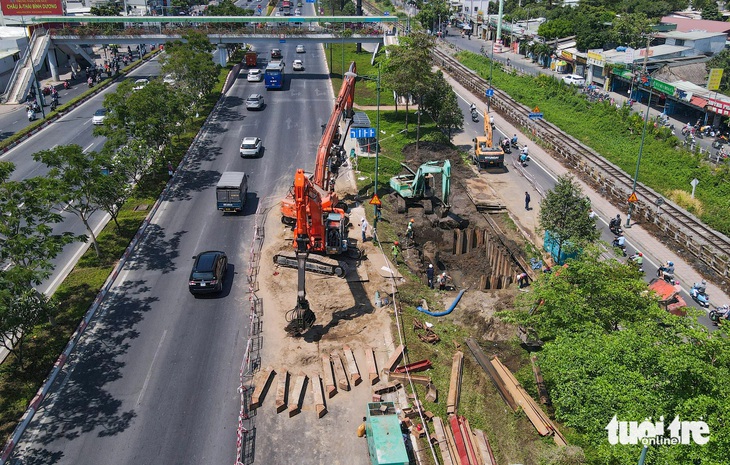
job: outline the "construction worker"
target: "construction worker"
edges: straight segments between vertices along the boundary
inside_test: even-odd
[[[394,241],[391,251],[395,263],[397,264],[398,262],[398,256],[400,252],[399,246],[399,242],[398,241]]]
[[[446,285],[447,281],[453,279],[449,276],[448,276],[446,272],[443,272],[438,278],[439,290],[444,291],[442,290],[446,290]]]
[[[426,272],[427,276],[428,286],[430,289],[434,289],[434,269],[433,264],[429,264]]]
[[[368,226],[369,226],[367,220],[363,217],[361,220],[362,244],[366,242],[366,234]]]
[[[413,242],[414,236],[414,225],[415,219],[411,218],[407,226],[406,237],[409,241]]]

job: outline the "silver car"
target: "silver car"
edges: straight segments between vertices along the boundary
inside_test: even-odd
[[[572,85],[580,86],[584,86],[586,82],[584,77],[577,75],[565,75],[567,76],[563,76],[562,81],[567,84]]]
[[[263,95],[259,94],[251,94],[246,100],[246,110],[261,110],[264,106],[264,99]]]
[[[260,155],[262,148],[262,142],[260,138],[256,137],[245,137],[242,141],[240,148],[240,157],[256,157]]]

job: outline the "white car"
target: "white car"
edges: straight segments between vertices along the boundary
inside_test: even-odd
[[[106,110],[102,108],[96,110],[92,118],[92,121],[93,125],[103,125],[106,115]]]
[[[304,66],[302,60],[294,60],[292,64],[293,70],[296,71],[304,71]]]
[[[147,79],[137,79],[134,84],[133,90],[139,90],[145,87],[149,82],[149,80]]]
[[[580,86],[584,86],[586,82],[585,80],[586,79],[581,76],[577,75],[574,75],[570,74],[572,75],[567,75],[562,77],[562,81],[567,84],[572,85]]]
[[[251,69],[248,71],[247,80],[249,82],[258,82],[262,81],[263,77],[263,74],[260,69]]]
[[[305,46],[300,44],[296,46],[296,53],[305,53]]]
[[[247,110],[255,110],[253,109],[259,110],[263,109],[264,105],[264,97],[260,94],[254,94],[256,93],[250,95],[246,100],[245,104]]]
[[[257,137],[245,137],[242,141],[240,148],[240,157],[246,157],[248,156],[253,157],[259,156],[262,148],[262,141]]]

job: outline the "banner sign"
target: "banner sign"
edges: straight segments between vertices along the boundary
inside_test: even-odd
[[[0,0],[0,5],[4,16],[31,16],[54,15],[59,16],[63,14],[62,0]]]
[[[710,110],[716,113],[721,115],[726,116],[730,115],[730,102],[709,98],[708,101],[708,106]]]
[[[599,67],[603,67],[605,64],[605,60],[603,56],[599,53],[592,52],[588,52],[587,55],[587,63],[591,65],[594,65]]]
[[[669,84],[663,82],[657,79],[652,79],[652,87],[658,91],[664,93],[668,95],[673,96],[675,92],[675,87]]]
[[[707,90],[715,90],[715,91],[719,89],[724,69],[720,68],[714,68],[710,70],[707,86]]]

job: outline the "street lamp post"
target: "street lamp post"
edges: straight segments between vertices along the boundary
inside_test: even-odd
[[[375,154],[374,192],[374,195],[377,195],[378,189],[379,154],[379,147],[380,131],[379,127],[380,121],[380,104],[381,82],[381,67],[379,62],[378,65],[378,70],[377,77],[375,78],[368,76],[362,76],[349,72],[345,73],[345,76],[359,78],[376,82],[376,131]],[[378,205],[374,205],[374,211],[375,217],[372,228],[377,229],[377,225],[380,214]]]
[[[650,105],[653,92],[653,88],[651,84],[651,78],[648,80],[650,90],[645,114],[641,140],[637,161],[630,199],[635,196],[640,164],[642,155],[649,115]],[[634,202],[629,202],[629,206],[626,223],[626,228],[631,228],[631,217],[634,207]]]

